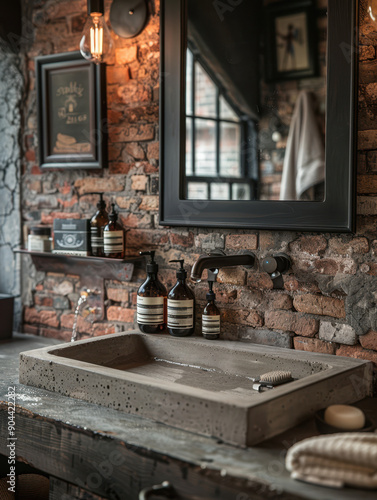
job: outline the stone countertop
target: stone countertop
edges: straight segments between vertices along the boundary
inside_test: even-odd
[[[274,498],[273,494],[275,490],[277,499],[283,493],[285,498],[309,499],[344,500],[359,498],[369,500],[376,499],[376,493],[348,488],[339,490],[316,486],[292,480],[284,465],[285,452],[294,442],[318,434],[313,421],[309,421],[262,444],[251,448],[243,449],[223,444],[217,440],[197,435],[145,419],[40,389],[19,384],[18,377],[19,353],[24,351],[61,343],[61,341],[27,335],[15,335],[11,341],[0,342],[0,437],[0,453],[5,454],[6,418],[6,406],[8,387],[15,386],[17,408],[16,423],[17,429],[17,415],[27,416],[35,421],[45,420],[85,434],[112,440],[112,443],[121,443],[129,448],[153,452],[154,456],[168,457],[172,460],[193,466],[203,471],[215,471],[229,480],[248,482],[259,486],[260,493],[266,488],[266,495],[259,498]],[[377,400],[368,398],[358,404],[377,425]]]

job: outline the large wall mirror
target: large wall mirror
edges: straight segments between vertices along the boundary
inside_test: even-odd
[[[160,224],[177,225],[318,231],[352,231],[354,226],[355,80],[357,36],[357,0],[161,0],[161,187]]]

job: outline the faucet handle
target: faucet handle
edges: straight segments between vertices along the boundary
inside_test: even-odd
[[[291,266],[291,260],[289,256],[283,253],[280,253],[273,256],[267,256],[263,259],[262,263],[262,267],[264,271],[271,275],[271,276],[281,274],[287,271]]]

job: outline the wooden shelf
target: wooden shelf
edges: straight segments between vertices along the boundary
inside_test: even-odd
[[[37,270],[45,272],[52,271],[64,274],[74,274],[85,277],[93,273],[97,278],[102,279],[122,281],[131,281],[135,264],[143,261],[143,257],[133,257],[122,259],[107,258],[103,257],[66,255],[47,252],[35,252],[24,249],[15,249],[14,252],[26,255],[30,255]]]

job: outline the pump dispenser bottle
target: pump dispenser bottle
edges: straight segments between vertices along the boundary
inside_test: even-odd
[[[192,335],[194,333],[195,325],[194,311],[195,307],[194,295],[190,288],[186,284],[187,273],[183,266],[185,260],[172,260],[169,262],[176,262],[180,263],[180,267],[176,274],[177,278],[177,282],[173,288],[169,291],[167,302],[167,321],[168,331],[172,336],[181,337]]]
[[[140,331],[144,333],[161,333],[166,327],[166,302],[167,292],[165,287],[158,279],[158,266],[154,259],[155,251],[148,251],[144,252],[138,252],[142,255],[147,255],[151,257],[151,261],[147,265],[147,279],[140,287],[137,293],[137,321]]]
[[[220,312],[215,303],[216,296],[212,289],[213,285],[213,281],[209,281],[209,290],[206,295],[207,303],[203,311],[202,318],[202,333],[204,338],[211,340],[216,340],[220,338]]]
[[[109,215],[109,222],[104,228],[104,256],[109,258],[122,259],[124,258],[124,231],[122,226],[117,222],[118,214],[115,210],[115,204],[112,204],[112,211]]]
[[[92,255],[101,257],[104,256],[104,248],[103,233],[104,227],[108,224],[109,220],[108,214],[106,210],[106,205],[103,199],[103,194],[99,192],[100,200],[97,204],[98,210],[92,218],[90,222],[91,230],[91,241]]]

